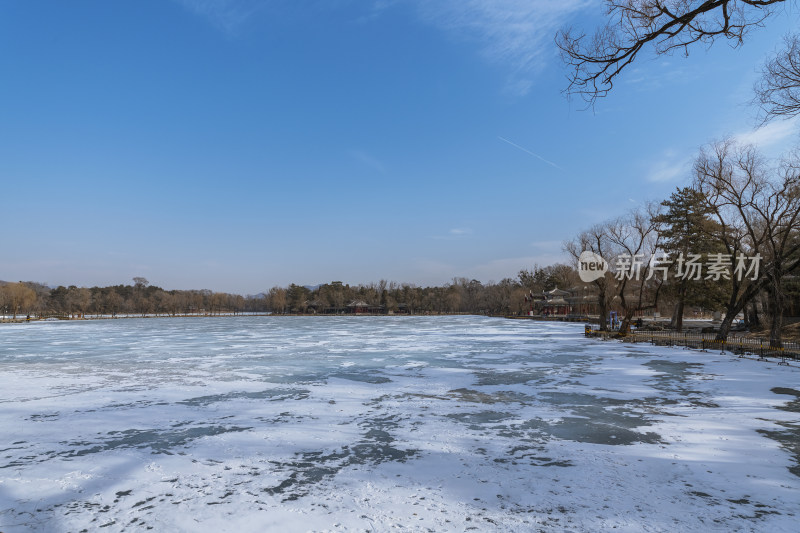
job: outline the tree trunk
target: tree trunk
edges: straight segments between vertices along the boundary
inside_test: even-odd
[[[745,326],[748,330],[752,330],[760,328],[761,324],[757,305],[755,301],[746,306],[745,315]]]
[[[728,303],[726,306],[726,311],[725,318],[720,326],[720,329],[716,336],[716,340],[726,340],[730,330],[733,321],[736,315],[740,312],[749,304],[753,303],[754,299],[758,292],[764,288],[764,282],[760,281],[745,288],[741,295],[739,295],[739,287],[735,283]]]
[[[718,332],[716,336],[716,340],[726,341],[730,331],[735,314],[733,313],[727,313],[721,324]]]
[[[677,332],[681,332],[683,325],[683,317],[685,309],[685,302],[688,289],[688,282],[684,280],[679,284],[678,299],[673,319],[675,328]]]
[[[737,299],[735,290],[731,295],[729,302],[726,308],[725,318],[723,319],[718,332],[715,338],[718,340],[725,341],[730,331],[732,324],[734,318],[743,307],[748,300],[743,298]]]
[[[785,304],[785,298],[780,286],[782,277],[780,272],[776,271],[771,284],[770,290],[768,295],[771,318],[770,323],[770,347],[775,348],[782,348],[782,334],[783,316]]]
[[[609,313],[605,295],[602,291],[598,297],[599,324],[599,329],[602,331],[608,331],[608,323]]]
[[[684,306],[684,298],[680,296],[674,307],[673,314],[670,325],[673,328],[678,332],[682,331],[683,322]]]

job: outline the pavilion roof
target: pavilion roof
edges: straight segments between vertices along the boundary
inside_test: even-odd
[[[569,296],[570,292],[560,289],[557,288],[559,287],[555,287],[555,288],[549,291],[543,291],[545,295],[556,297],[554,296]]]

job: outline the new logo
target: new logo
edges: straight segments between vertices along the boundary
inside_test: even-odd
[[[592,282],[602,277],[609,269],[608,263],[598,254],[590,251],[583,251],[579,257],[578,264],[578,272],[580,279],[584,282]]]

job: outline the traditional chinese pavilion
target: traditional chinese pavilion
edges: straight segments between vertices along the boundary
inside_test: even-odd
[[[542,316],[566,316],[572,313],[572,306],[566,299],[573,295],[565,290],[560,289],[557,287],[549,291],[542,291],[543,298],[535,302],[537,310]]]

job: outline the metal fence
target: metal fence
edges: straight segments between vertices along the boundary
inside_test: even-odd
[[[587,337],[598,337],[606,340],[612,338],[634,343],[647,342],[654,345],[665,346],[679,346],[706,351],[737,354],[742,357],[748,354],[757,355],[760,361],[770,358],[776,358],[781,360],[779,364],[788,364],[788,360],[800,361],[800,343],[794,342],[783,342],[781,347],[770,346],[769,339],[734,336],[730,336],[725,340],[717,340],[714,334],[708,334],[688,332],[636,330],[626,334],[621,334],[616,331],[602,331],[587,325],[584,332]]]

